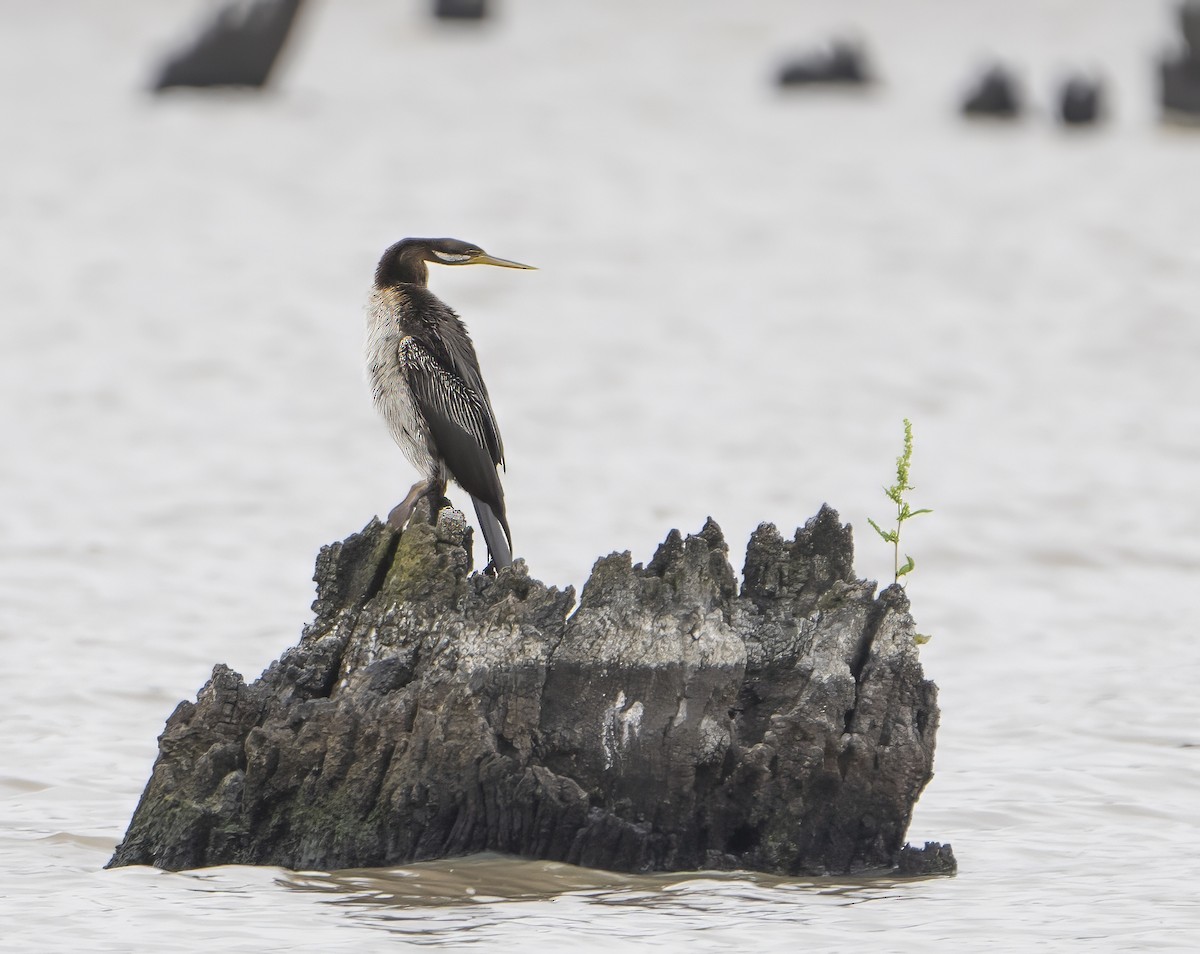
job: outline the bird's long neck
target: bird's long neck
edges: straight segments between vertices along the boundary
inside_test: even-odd
[[[379,261],[375,275],[375,285],[380,288],[401,284],[413,284],[428,286],[428,270],[421,247],[415,245],[406,247],[402,241],[398,249],[394,248]]]

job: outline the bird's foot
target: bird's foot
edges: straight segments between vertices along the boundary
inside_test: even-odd
[[[430,512],[430,523],[436,525],[440,512],[444,509],[452,508],[451,502],[441,493],[432,491],[426,496],[429,502]]]
[[[396,506],[390,511],[386,522],[389,527],[399,532],[402,532],[408,521],[413,509],[413,505],[402,502]]]
[[[390,511],[387,521],[388,526],[401,532],[407,524],[418,502],[423,498],[428,498],[430,509],[430,523],[435,525],[440,511],[451,506],[450,501],[444,496],[445,482],[432,479],[415,483],[404,499]]]

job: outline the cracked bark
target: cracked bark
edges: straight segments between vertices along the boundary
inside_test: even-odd
[[[151,778],[111,866],[149,863],[169,870],[232,863],[323,869],[393,865],[488,850],[627,871],[746,868],[788,874],[842,873],[902,866],[904,874],[953,871],[950,847],[904,848],[904,837],[917,797],[931,777],[938,712],[935,687],[921,670],[907,598],[898,586],[876,595],[872,584],[853,578],[851,530],[825,507],[788,541],[766,524],[751,537],[740,593],[719,527],[711,520],[693,537],[672,531],[647,565],[633,564],[627,552],[599,559],[574,611],[575,596],[530,578],[522,561],[494,579],[470,573],[470,531],[457,511],[415,519],[402,536],[373,520],[362,532],[323,549],[317,561],[315,617],[292,646],[252,684],[220,665],[194,703],[182,702],[168,721]]]

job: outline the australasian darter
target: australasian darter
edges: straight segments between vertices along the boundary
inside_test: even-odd
[[[373,399],[397,444],[422,477],[388,516],[389,524],[402,530],[419,499],[429,495],[437,509],[451,477],[471,496],[494,569],[511,565],[511,538],[498,471],[504,464],[503,445],[473,344],[457,314],[428,290],[428,262],[450,265],[486,264],[529,270],[531,266],[490,256],[476,245],[453,239],[406,238],[389,247],[378,263],[368,313],[366,358]]]

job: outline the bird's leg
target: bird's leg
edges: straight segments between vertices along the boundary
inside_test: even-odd
[[[387,522],[392,528],[402,531],[409,519],[417,503],[424,497],[428,497],[430,504],[430,522],[435,524],[440,510],[450,506],[450,502],[445,496],[446,480],[434,477],[415,483],[404,499],[390,511]]]
[[[435,525],[441,510],[451,507],[450,501],[445,497],[446,481],[442,479],[434,479],[430,481],[430,486],[426,493],[429,499],[430,509],[430,522]]]
[[[407,523],[417,502],[424,496],[429,493],[439,484],[444,491],[444,481],[439,481],[435,478],[429,478],[414,484],[404,499],[390,511],[387,522],[392,528],[401,531]]]

